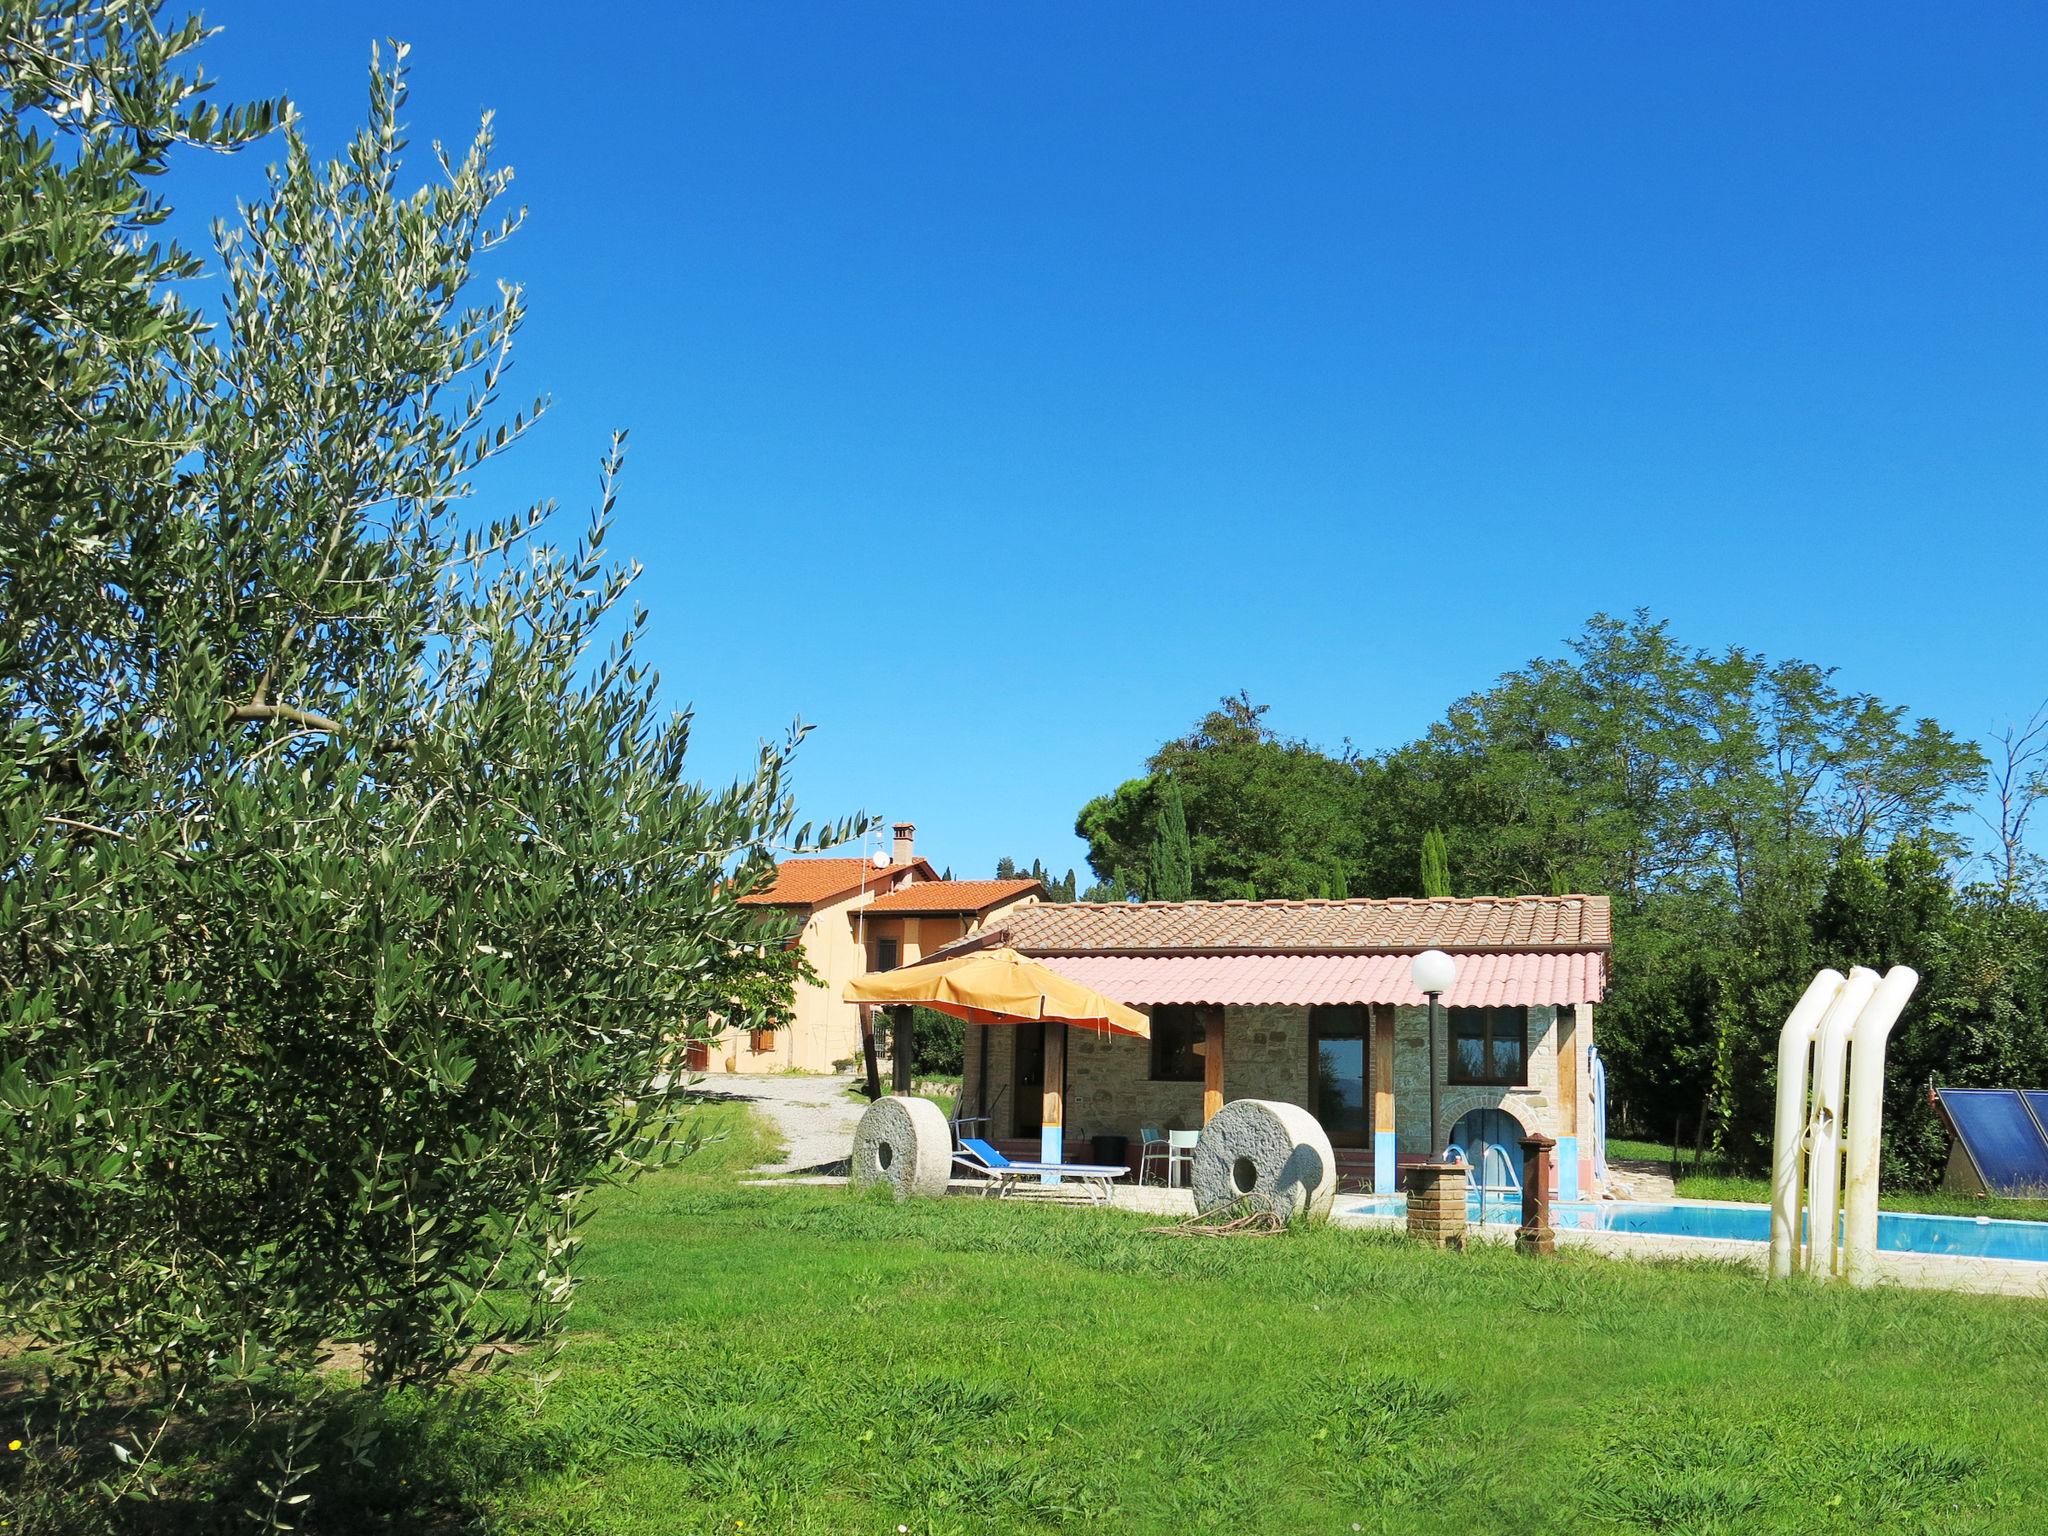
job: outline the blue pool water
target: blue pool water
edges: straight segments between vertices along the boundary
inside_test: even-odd
[[[1769,1210],[1764,1205],[1609,1202],[1552,1202],[1552,1227],[1766,1243],[1769,1238]],[[1878,1248],[1895,1252],[2048,1262],[2048,1223],[1896,1212],[1879,1213]],[[1521,1217],[1518,1197],[1480,1199],[1475,1193],[1469,1204],[1470,1220],[1490,1225],[1517,1225]],[[1404,1217],[1405,1196],[1339,1197],[1337,1215]]]

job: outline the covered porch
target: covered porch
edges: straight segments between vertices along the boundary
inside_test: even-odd
[[[1557,1139],[1555,1188],[1564,1199],[1594,1192],[1597,1177],[1595,1095],[1589,1056],[1609,941],[1605,900],[1589,896],[1487,900],[1144,904],[1125,907],[1044,905],[1014,914],[1001,939],[1065,978],[1149,1015],[1149,1041],[1041,1026],[968,1028],[960,1112],[987,1117],[992,1137],[1027,1152],[1057,1146],[1069,1160],[1103,1160],[1104,1140],[1125,1138],[1135,1171],[1144,1130],[1199,1130],[1228,1100],[1263,1097],[1307,1107],[1332,1139],[1346,1187],[1388,1194],[1399,1187],[1400,1170],[1452,1142],[1464,1148],[1491,1183],[1519,1180],[1521,1135],[1538,1131]],[[1431,1010],[1409,975],[1416,953],[1443,947],[1458,969],[1437,1010],[1434,1042],[1436,1123],[1431,1124]]]

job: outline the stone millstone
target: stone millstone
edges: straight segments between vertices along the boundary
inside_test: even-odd
[[[863,1188],[879,1184],[889,1187],[897,1199],[942,1196],[946,1190],[952,1155],[951,1129],[941,1108],[927,1099],[893,1096],[877,1099],[863,1114],[855,1129],[849,1179],[854,1188]]]
[[[1335,1191],[1336,1162],[1330,1141],[1315,1117],[1302,1107],[1278,1101],[1238,1100],[1225,1105],[1202,1132],[1193,1156],[1192,1183],[1198,1211],[1211,1212],[1238,1203],[1290,1223],[1303,1218],[1321,1219],[1329,1215]]]

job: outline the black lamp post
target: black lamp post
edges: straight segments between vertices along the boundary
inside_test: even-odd
[[[1429,1125],[1428,1138],[1428,1156],[1433,1162],[1441,1155],[1440,1096],[1437,1042],[1439,997],[1454,985],[1457,967],[1449,955],[1435,948],[1417,954],[1411,964],[1411,979],[1416,988],[1425,994],[1428,1000]]]

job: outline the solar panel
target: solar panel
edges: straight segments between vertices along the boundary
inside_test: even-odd
[[[2048,1139],[2018,1090],[2007,1089],[1941,1089],[1940,1099],[1989,1190],[2003,1194],[2048,1192]],[[2048,1101],[2048,1094],[2036,1089],[2029,1094]]]
[[[2048,1090],[2021,1090],[2022,1097],[2033,1114],[2044,1135],[2048,1135]]]

